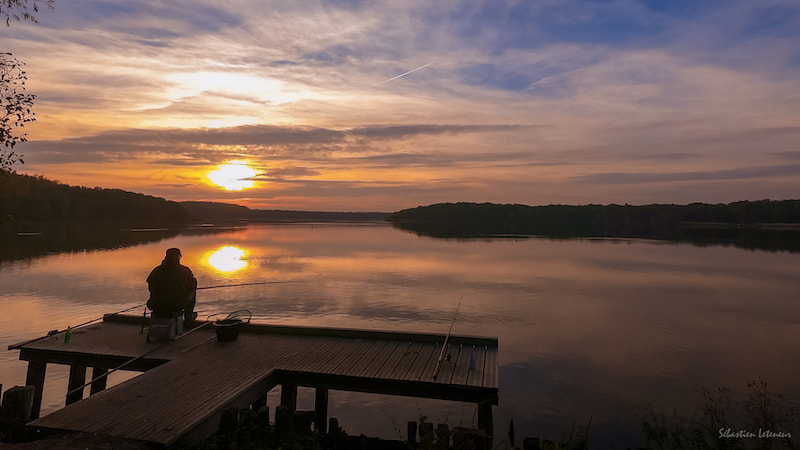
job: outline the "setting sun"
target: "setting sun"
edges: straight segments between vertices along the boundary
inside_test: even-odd
[[[224,164],[220,165],[214,170],[208,173],[207,177],[216,185],[230,191],[239,191],[245,189],[254,187],[255,183],[251,178],[258,174],[258,172],[241,161],[231,161]]]

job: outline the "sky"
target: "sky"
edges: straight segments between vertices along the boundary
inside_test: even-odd
[[[15,169],[73,185],[123,189],[175,200],[221,201],[263,209],[390,212],[427,204],[462,201],[548,205],[686,203],[800,198],[800,0],[603,0],[328,0],[259,1],[161,0],[56,0],[54,9],[41,9],[37,24],[19,21],[0,29],[0,48],[26,63],[29,92],[35,94],[37,121],[25,127],[29,141],[15,147],[26,162]]]

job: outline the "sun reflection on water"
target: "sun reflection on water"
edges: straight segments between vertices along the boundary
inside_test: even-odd
[[[206,261],[208,265],[219,271],[228,273],[231,272],[235,272],[245,268],[248,266],[248,262],[245,258],[247,253],[243,250],[235,246],[223,246],[209,255]]]

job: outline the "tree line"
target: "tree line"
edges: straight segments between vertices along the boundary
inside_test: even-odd
[[[252,209],[242,206],[233,204],[214,202],[185,201],[181,203],[185,210],[199,221],[217,223],[226,223],[241,221],[264,223],[297,223],[320,222],[365,222],[384,221],[389,213],[373,212],[335,212],[313,211],[271,210]]]
[[[0,170],[0,224],[14,224],[18,226],[65,221],[88,222],[99,224],[105,222],[123,222],[129,225],[156,226],[179,225],[187,223],[192,219],[179,203],[152,196],[115,189],[92,188],[72,186],[49,180],[41,176],[33,176]]]
[[[517,204],[467,203],[444,203],[407,209],[392,214],[388,218],[396,227],[422,235],[437,237],[495,237],[499,235],[535,235],[556,238],[591,237],[634,237],[692,242],[699,245],[727,242],[746,248],[778,249],[800,251],[800,200],[761,200],[716,204],[693,203],[688,205],[663,204],[639,205],[595,205],[573,206],[564,205],[530,206]]]

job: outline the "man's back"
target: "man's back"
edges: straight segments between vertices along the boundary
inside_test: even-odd
[[[156,315],[164,315],[178,312],[185,308],[192,299],[197,285],[197,281],[189,268],[180,264],[178,259],[168,257],[158,266],[153,269],[147,279],[150,295],[148,305]]]

